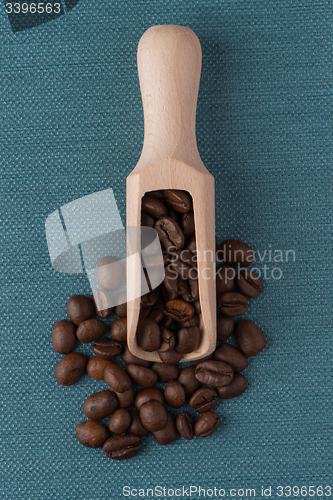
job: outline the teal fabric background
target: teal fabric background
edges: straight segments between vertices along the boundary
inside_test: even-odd
[[[242,1],[238,0],[146,1],[80,1],[60,18],[13,34],[4,6],[0,4],[1,182],[2,227],[1,234],[1,479],[0,498],[8,500],[101,500],[122,498],[122,487],[189,486],[236,488],[256,488],[259,499],[261,486],[273,487],[272,498],[277,498],[276,486],[332,485],[332,162],[333,158],[332,131],[332,4],[328,1]],[[242,397],[218,405],[223,424],[214,436],[189,442],[180,439],[168,447],[159,447],[151,436],[145,440],[142,453],[127,462],[112,462],[99,450],[86,449],[75,440],[75,426],[83,419],[82,402],[90,393],[104,389],[104,383],[85,377],[68,389],[57,384],[52,373],[61,356],[53,351],[50,339],[54,322],[66,318],[66,303],[71,294],[90,292],[86,276],[58,274],[51,268],[44,230],[45,218],[62,205],[90,193],[112,187],[125,223],[125,180],[139,158],[143,137],[142,107],[136,67],[136,48],[141,35],[151,24],[187,24],[197,35],[202,43],[203,62],[197,114],[197,143],[203,162],[216,179],[216,231],[219,241],[230,237],[243,240],[262,253],[266,250],[295,250],[295,260],[279,262],[256,262],[261,270],[265,264],[269,267],[263,295],[251,301],[247,317],[257,322],[267,336],[268,348],[250,361],[246,374],[250,387]],[[282,269],[282,279],[272,279],[270,272],[276,265]],[[91,353],[90,346],[79,346],[81,352]]]

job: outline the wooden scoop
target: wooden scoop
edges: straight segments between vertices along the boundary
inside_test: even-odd
[[[176,189],[188,191],[192,195],[196,234],[197,261],[200,299],[202,314],[200,328],[202,340],[198,349],[189,354],[184,355],[181,361],[189,361],[201,358],[213,352],[216,346],[215,248],[215,220],[214,179],[203,164],[197,149],[195,131],[196,104],[198,94],[201,66],[201,47],[198,38],[189,28],[175,25],[163,25],[149,28],[142,37],[139,43],[137,56],[139,77],[143,104],[145,129],[143,150],[137,165],[127,179],[126,195],[127,199],[127,227],[140,226],[141,208],[141,199],[147,191],[166,189]],[[137,357],[152,361],[161,361],[157,352],[146,352],[139,347],[136,340],[136,332],[140,307],[141,273],[140,250],[140,236],[135,241],[127,244],[127,330],[129,350]]]

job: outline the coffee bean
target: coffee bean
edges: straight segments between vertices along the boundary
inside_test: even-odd
[[[168,416],[167,411],[163,405],[159,401],[155,400],[151,400],[141,404],[139,412],[141,421],[145,428],[152,432],[154,432],[163,429],[167,425],[168,421]]]
[[[172,318],[165,316],[161,322],[160,325],[160,327],[164,327],[170,330],[176,329],[177,324]]]
[[[196,314],[201,314],[201,307],[200,302],[201,301],[197,300],[195,301],[194,301],[192,305],[193,305]]]
[[[192,365],[196,366],[201,363],[205,361],[209,361],[209,360],[213,359],[214,355],[214,353],[212,353],[202,358],[195,360],[191,361]]]
[[[190,353],[196,350],[200,343],[200,332],[199,328],[195,326],[192,326],[188,328],[182,328],[178,331],[177,336],[176,346],[175,347],[177,351],[182,354]]]
[[[167,350],[169,351],[158,351],[159,356],[162,362],[166,364],[171,365],[179,363],[182,358],[182,354],[178,353],[174,348],[172,349]]]
[[[151,352],[158,350],[161,344],[161,338],[160,329],[158,324],[148,319],[144,319],[138,323],[137,334],[137,340],[138,344],[142,349],[146,351]]]
[[[239,347],[244,354],[248,356],[253,356],[266,347],[266,342],[265,338],[263,334],[256,324],[249,320],[243,319],[238,321],[235,331],[235,337]]]
[[[164,301],[160,298],[153,306],[149,307],[145,317],[150,320],[154,322],[159,323],[163,320],[164,316]]]
[[[86,343],[92,342],[98,339],[103,336],[106,332],[107,327],[105,323],[101,320],[96,318],[92,318],[84,321],[80,323],[77,329],[76,334],[79,341]]]
[[[118,356],[122,353],[123,347],[119,341],[108,338],[105,338],[95,341],[91,348],[97,357],[105,359],[110,360]]]
[[[184,405],[185,401],[185,392],[183,387],[179,382],[175,380],[170,380],[167,384],[164,390],[164,395],[166,400],[169,404],[171,406],[174,408],[180,408]]]
[[[112,414],[118,407],[118,401],[114,392],[109,390],[105,390],[98,392],[91,395],[86,399],[83,405],[83,412],[89,419],[94,420],[100,420]]]
[[[199,295],[198,280],[196,279],[188,279],[187,282],[188,282],[188,286],[185,292],[180,295],[182,295],[182,299],[187,302],[197,302]]]
[[[142,424],[139,414],[136,410],[129,410],[131,417],[131,424],[128,430],[130,433],[136,435],[140,437],[144,437],[148,435],[150,433],[149,432]]]
[[[167,207],[168,213],[168,217],[172,218],[174,220],[179,224],[180,224],[180,213],[177,212],[169,206]]]
[[[108,318],[112,313],[114,309],[114,303],[112,297],[108,291],[104,289],[94,291],[93,298],[93,302],[95,309],[96,315],[103,319]]]
[[[187,283],[180,279],[177,272],[169,265],[165,268],[164,280],[163,278],[163,284],[166,290],[176,296],[185,291],[187,286]],[[164,297],[167,298],[166,294],[164,290]]]
[[[161,200],[163,200],[164,199],[163,194],[164,193],[160,190],[153,190],[155,191],[151,191],[144,193],[147,195],[151,197],[157,198]]]
[[[112,337],[120,342],[126,341],[127,339],[127,318],[126,317],[117,319],[112,323],[111,328],[111,333]]]
[[[233,346],[227,343],[223,343],[219,345],[214,354],[214,359],[218,361],[222,361],[230,365],[234,372],[234,373],[238,373],[242,371],[247,367],[248,363],[247,357],[240,350]]]
[[[233,267],[223,263],[217,267],[216,272],[216,294],[218,298],[222,293],[227,292],[231,292],[235,291],[236,287],[236,279],[237,269]]]
[[[120,260],[112,256],[105,256],[98,261],[96,269],[96,277],[99,285],[103,288],[114,291],[118,289],[122,284],[124,280],[125,276],[125,270],[124,266]]]
[[[166,190],[163,190],[163,194],[166,204],[172,208],[176,211],[182,213],[188,213],[192,208],[192,200],[190,194],[181,190],[170,189]]]
[[[154,227],[159,237],[161,242],[166,249],[170,251],[177,250],[181,249],[185,243],[185,237],[180,226],[178,225],[176,221],[169,217],[164,217],[159,219],[155,223]]]
[[[149,368],[138,365],[133,364],[129,364],[127,367],[127,372],[131,379],[134,384],[144,387],[148,388],[153,387],[157,383],[158,379],[157,373]]]
[[[151,216],[158,218],[164,217],[167,216],[168,212],[166,207],[162,201],[155,197],[146,194],[142,199],[142,210],[147,213]]]
[[[92,318],[95,312],[93,302],[88,297],[81,295],[74,295],[68,300],[67,305],[67,313],[72,322],[76,325],[78,325],[82,322],[88,319]]]
[[[175,417],[172,413],[168,411],[167,414],[168,419],[166,425],[163,429],[155,431],[152,433],[154,437],[158,444],[163,445],[168,445],[172,442],[176,440],[178,436],[175,421]]]
[[[115,392],[116,395],[119,403],[119,407],[122,408],[127,408],[133,405],[135,396],[134,393],[133,387],[122,393]]]
[[[130,378],[123,368],[116,364],[112,363],[112,364],[106,367],[104,371],[104,378],[105,382],[109,385],[112,390],[118,393],[123,393],[128,390],[132,388],[132,383]]]
[[[61,354],[67,354],[73,351],[75,347],[77,342],[76,331],[76,326],[71,322],[66,320],[62,320],[57,322],[54,326],[52,334],[52,344],[55,351]]]
[[[185,394],[186,399],[192,398],[191,397],[200,386],[200,382],[196,379],[195,374],[195,367],[193,366],[188,366],[184,368],[183,368],[180,373],[178,378],[178,382],[180,382],[184,388]]]
[[[133,355],[130,351],[127,344],[126,344],[122,353],[121,357],[123,361],[126,365],[131,364],[139,365],[141,366],[148,367],[148,369],[151,365],[151,362],[147,361],[148,360],[143,360]]]
[[[233,316],[226,316],[220,313],[217,316],[217,341],[224,341],[228,340],[231,335],[233,334],[235,325]]]
[[[188,250],[195,255],[196,255],[196,239],[194,234],[193,236],[192,236],[186,240],[184,247],[185,250]]]
[[[189,212],[182,215],[180,221],[180,225],[183,231],[185,238],[188,238],[194,234],[195,227],[194,222],[194,216],[193,212]]]
[[[211,412],[204,413],[196,422],[194,426],[194,430],[195,434],[201,437],[206,437],[210,435],[215,432],[215,431],[219,426],[220,422],[220,418],[215,412]]]
[[[235,292],[226,292],[222,293],[218,299],[218,307],[220,311],[223,315],[230,316],[236,316],[245,314],[247,310],[248,299],[243,295],[239,293]]]
[[[160,402],[164,407],[165,403],[165,400],[164,395],[161,389],[155,387],[153,388],[145,388],[139,391],[136,396],[135,399],[135,406],[139,411],[142,404],[152,400],[156,400]]]
[[[90,448],[101,448],[105,442],[109,437],[109,432],[105,425],[101,423],[96,421],[89,420],[80,423],[76,429],[76,436],[79,442],[83,445]]]
[[[232,382],[233,376],[233,371],[230,365],[221,361],[210,360],[201,363],[196,367],[195,371],[195,375],[198,381],[206,385],[210,385],[215,387],[219,387],[227,385]]]
[[[159,349],[161,352],[165,352],[174,348],[176,343],[176,338],[175,333],[170,330],[170,329],[163,327],[160,328],[161,334],[161,341],[162,339],[161,345]]]
[[[71,385],[77,382],[81,377],[85,370],[87,362],[86,358],[83,354],[74,352],[66,355],[59,362],[56,366],[55,371],[55,376],[58,383],[62,385],[67,386]]]
[[[218,402],[218,394],[214,388],[208,387],[201,387],[194,393],[190,399],[189,403],[191,408],[195,411],[199,413],[203,413],[214,409]]]
[[[194,314],[194,309],[192,305],[182,300],[176,299],[170,301],[166,303],[164,313],[166,316],[170,317],[176,321],[180,321],[181,322],[186,321],[192,318]]]
[[[116,303],[114,311],[115,315],[119,317],[119,318],[123,318],[127,317],[127,295],[126,291],[124,291],[119,294],[116,299],[115,303]]]
[[[261,292],[263,288],[263,284],[259,276],[253,272],[248,270],[242,270],[239,274],[237,278],[237,283],[238,287],[241,292],[248,297],[253,298],[257,297]]]
[[[104,371],[106,367],[111,365],[112,364],[113,364],[111,360],[107,360],[102,358],[100,358],[97,356],[92,356],[88,361],[86,368],[88,373],[91,378],[98,380],[104,380]]]
[[[217,253],[218,253],[218,258],[226,263],[242,267],[248,267],[253,262],[255,255],[254,250],[246,244],[240,241],[232,239],[229,239],[222,242]]]
[[[155,219],[153,217],[146,213],[142,211],[141,214],[141,226],[144,226],[153,228],[155,223]]]
[[[130,427],[132,419],[131,415],[127,409],[123,408],[119,409],[110,417],[108,425],[109,430],[113,433],[117,435],[119,435],[123,433]]]
[[[197,279],[197,273],[196,264],[193,260],[194,256],[190,251],[186,250],[181,250],[172,252],[172,256],[170,260],[170,265],[173,270],[184,279]]]
[[[241,374],[237,373],[234,377],[233,381],[227,386],[222,387],[218,387],[217,390],[218,394],[221,399],[231,399],[239,396],[246,391],[247,387],[247,381],[245,377]]]
[[[151,369],[155,372],[156,372],[158,377],[158,381],[162,383],[166,383],[170,381],[171,380],[176,380],[178,377],[179,372],[179,368],[177,364],[168,365],[163,363],[157,362],[156,362],[152,364]]]
[[[194,423],[195,423],[194,419],[192,415],[186,411],[183,411],[177,416],[176,421],[176,427],[179,433],[184,439],[188,440],[192,440],[194,436]]]
[[[160,288],[156,288],[153,290],[145,294],[141,297],[141,304],[143,307],[146,306],[150,307],[151,306],[155,305],[159,298],[160,294]]]
[[[111,459],[120,460],[131,458],[137,455],[140,451],[142,447],[142,442],[140,437],[130,434],[125,435],[115,436],[109,438],[103,445],[103,450],[106,456]]]
[[[189,320],[183,322],[179,322],[179,327],[184,328],[188,328],[194,326],[198,327],[199,326],[199,322],[200,320],[198,315],[197,314],[193,314],[195,315]]]

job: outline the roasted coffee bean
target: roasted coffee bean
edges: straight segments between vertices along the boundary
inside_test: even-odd
[[[124,280],[125,276],[125,270],[124,266],[120,260],[115,257],[111,256],[105,256],[98,261],[96,269],[96,278],[98,283],[102,289],[112,290],[114,291],[118,289],[122,284]]]
[[[190,194],[181,190],[170,189],[166,190],[163,190],[163,194],[166,204],[172,208],[176,211],[182,213],[186,213],[192,210],[192,199]]]
[[[117,435],[119,435],[123,433],[130,427],[132,419],[130,412],[126,409],[124,408],[120,408],[122,409],[119,409],[110,417],[108,425],[109,430],[113,433]]]
[[[177,335],[177,339],[175,348],[179,353],[183,354],[190,353],[196,350],[200,343],[200,332],[199,328],[195,326],[192,326],[188,328],[182,328],[178,331]]]
[[[178,379],[178,380],[182,385],[184,389],[186,399],[190,399],[193,394],[200,388],[200,382],[196,379],[195,374],[195,367],[193,366],[188,366],[184,368],[183,368],[180,373]]]
[[[68,300],[67,305],[67,313],[70,319],[75,325],[79,325],[82,322],[90,318],[92,318],[95,313],[94,307],[93,303],[90,298],[82,295],[74,295]]]
[[[189,403],[192,409],[198,413],[202,413],[213,410],[216,406],[218,402],[218,394],[214,388],[208,387],[201,387],[194,393],[190,399]]]
[[[167,207],[168,213],[168,217],[172,218],[174,220],[179,224],[180,224],[180,213],[179,213],[174,210],[169,206]]]
[[[253,262],[255,255],[254,250],[246,244],[240,241],[232,239],[229,239],[222,242],[217,253],[219,259],[224,261],[226,263],[242,267],[248,267]]]
[[[58,383],[62,385],[67,386],[71,385],[77,382],[81,377],[85,370],[87,362],[87,358],[81,353],[72,352],[63,357],[56,366],[55,371],[55,376]]]
[[[149,367],[151,366],[151,362],[147,361],[148,360],[143,360],[135,356],[130,352],[127,344],[126,344],[122,353],[121,357],[123,361],[126,365],[130,364],[134,364],[146,367],[150,368]]]
[[[113,338],[120,342],[126,341],[127,339],[127,318],[122,318],[117,319],[112,323],[111,328],[111,334]]]
[[[241,270],[237,278],[237,285],[239,289],[242,293],[248,297],[253,298],[257,297],[261,292],[263,288],[263,284],[259,276],[253,272],[248,270]]]
[[[266,342],[265,338],[263,334],[256,324],[249,320],[243,319],[238,321],[235,331],[235,337],[239,347],[244,354],[248,356],[253,356],[266,347]]]
[[[148,196],[157,198],[161,200],[163,200],[164,199],[162,190],[153,190],[155,191],[150,191],[145,193],[145,195],[149,195]]]
[[[80,323],[77,329],[76,334],[79,341],[86,343],[92,342],[98,339],[103,336],[106,332],[107,327],[105,323],[101,320],[96,318],[92,318],[84,321]]]
[[[180,408],[184,405],[185,401],[185,392],[183,387],[179,382],[175,380],[170,380],[167,384],[164,390],[164,395],[166,400],[169,404],[171,406],[174,408]]]
[[[227,264],[222,263],[217,267],[216,272],[216,294],[218,298],[222,293],[227,292],[232,292],[236,290],[236,279],[237,269]]]
[[[187,281],[182,279],[174,269],[173,269],[169,263],[165,269],[165,273],[163,283],[165,290],[161,289],[165,300],[173,300],[169,298],[172,296],[175,298],[179,295],[186,292],[188,285]]]
[[[218,307],[220,311],[223,315],[230,316],[236,316],[245,314],[247,310],[248,299],[240,293],[234,292],[226,292],[222,293],[218,299]]]
[[[212,353],[202,358],[191,361],[192,365],[196,366],[201,363],[205,361],[209,361],[209,360],[213,359],[214,355],[214,353]]]
[[[160,327],[164,327],[170,330],[174,330],[178,327],[178,323],[176,322],[171,318],[170,317],[164,316],[164,317],[160,324]]]
[[[152,432],[154,432],[163,429],[167,425],[168,421],[168,416],[167,411],[163,405],[159,401],[155,400],[151,400],[142,404],[139,411],[141,421],[145,428]]]
[[[149,307],[146,316],[146,318],[157,323],[159,323],[163,320],[164,316],[164,301],[160,298],[153,306]]]
[[[146,351],[151,352],[158,350],[161,344],[161,336],[160,329],[158,324],[148,319],[143,320],[139,321],[137,331],[137,341],[140,348]]]
[[[196,279],[187,279],[188,285],[187,289],[184,293],[180,294],[182,295],[182,299],[187,302],[195,302],[198,300],[199,296],[198,280]]]
[[[231,335],[233,334],[235,326],[234,319],[232,316],[226,316],[220,313],[217,316],[217,341],[224,341],[228,340]]]
[[[141,226],[144,226],[153,228],[155,223],[155,219],[153,217],[146,213],[142,211],[141,214]]]
[[[178,292],[174,293],[175,292],[170,292],[163,287],[162,291],[165,302],[169,302],[170,300],[174,300],[178,298],[179,295]],[[181,279],[179,276],[179,280]]]
[[[148,435],[150,433],[149,432],[142,424],[138,411],[134,410],[129,410],[131,417],[131,424],[128,430],[130,433],[136,435],[140,437],[144,437]]]
[[[196,367],[195,371],[195,375],[198,381],[206,385],[210,385],[215,387],[219,387],[224,386],[230,384],[233,378],[233,371],[230,365],[221,361],[210,360],[201,363]]]
[[[103,319],[108,318],[112,313],[114,309],[114,304],[113,299],[109,292],[105,289],[101,289],[94,292],[93,297],[93,302],[95,309],[96,315]]]
[[[233,381],[227,386],[222,387],[218,387],[217,390],[218,394],[221,399],[231,399],[239,396],[246,391],[247,387],[247,381],[245,377],[241,374],[237,373],[234,377]]]
[[[118,393],[123,393],[131,388],[132,388],[132,384],[131,380],[129,376],[122,367],[116,364],[112,363],[112,364],[106,367],[104,371],[104,378],[105,382],[109,385],[112,390]]]
[[[138,365],[133,364],[129,364],[127,367],[127,372],[131,379],[134,384],[144,387],[148,388],[153,387],[157,383],[158,379],[157,373],[149,368]]]
[[[189,212],[182,215],[180,221],[180,225],[183,231],[185,238],[188,238],[194,234],[195,227],[194,220],[194,216],[193,212]]]
[[[192,236],[186,240],[184,247],[185,250],[188,250],[195,255],[196,255],[196,239],[194,234],[193,236]]]
[[[194,426],[194,433],[200,437],[206,437],[210,435],[215,432],[215,431],[219,426],[220,422],[220,418],[215,412],[211,412],[204,413],[196,422]]]
[[[168,411],[167,414],[168,419],[166,425],[163,429],[155,431],[152,433],[154,437],[158,444],[163,445],[168,445],[172,442],[176,440],[178,436],[175,421],[175,417],[172,413]]]
[[[109,432],[105,425],[101,423],[96,421],[89,420],[80,423],[76,429],[76,436],[79,442],[83,445],[90,448],[101,448],[109,437]]]
[[[198,327],[199,325],[200,320],[198,315],[197,314],[193,314],[195,315],[189,320],[184,322],[180,322],[178,323],[181,328],[188,328],[194,326]]]
[[[197,270],[188,263],[182,261],[177,255],[173,254],[170,263],[171,268],[178,274],[181,278],[186,279],[190,278],[195,279],[197,276]]]
[[[198,300],[194,302],[192,303],[194,304],[192,304],[195,310],[196,315],[197,314],[201,314],[201,308],[200,301]]]
[[[140,451],[142,447],[142,442],[139,436],[128,434],[127,435],[113,436],[108,439],[103,446],[103,450],[106,456],[111,459],[120,460],[131,458],[137,455]]]
[[[179,372],[179,368],[177,364],[169,365],[160,362],[156,362],[152,364],[151,369],[156,372],[158,377],[158,381],[162,383],[166,383],[170,381],[171,380],[176,380],[178,377]]]
[[[176,421],[176,427],[179,433],[184,439],[188,440],[192,440],[194,436],[194,423],[195,423],[194,419],[192,415],[186,411],[183,411],[177,416]]]
[[[142,210],[151,216],[155,217],[159,219],[159,218],[167,216],[168,212],[167,208],[161,200],[154,196],[153,197],[149,195],[146,194],[142,199]]]
[[[159,356],[162,362],[165,364],[171,365],[179,363],[182,358],[182,354],[178,353],[174,348],[172,349],[167,350],[169,351],[158,351]]]
[[[104,390],[93,394],[87,397],[83,405],[83,412],[89,419],[94,420],[100,420],[112,414],[118,407],[118,401],[116,396],[114,392],[109,390]]]
[[[54,326],[52,334],[52,344],[55,351],[61,354],[67,354],[73,351],[75,347],[77,342],[76,331],[76,326],[71,322],[66,320],[62,320],[57,322]]]
[[[160,402],[164,407],[165,403],[165,399],[162,390],[156,387],[152,387],[154,388],[145,388],[140,390],[137,394],[135,398],[135,406],[139,411],[142,404],[152,400],[156,400]]]
[[[123,318],[127,317],[127,295],[126,291],[122,291],[117,297],[115,303],[115,307],[114,311],[115,315],[119,317],[119,318]]]
[[[133,405],[135,397],[133,387],[122,393],[115,392],[116,395],[119,403],[119,407],[122,408],[127,408]]]
[[[105,338],[95,341],[91,348],[97,357],[105,359],[110,360],[118,356],[122,353],[123,347],[119,341],[108,338]]]
[[[221,343],[217,348],[214,353],[214,359],[218,361],[222,361],[230,365],[234,372],[235,373],[239,373],[243,371],[247,367],[248,363],[247,357],[240,350],[233,346],[227,343]]]
[[[161,242],[166,249],[170,251],[178,250],[184,247],[185,241],[185,237],[180,226],[172,218],[168,217],[164,217],[157,220],[154,227],[159,237]]]
[[[156,288],[153,290],[145,294],[141,297],[141,305],[143,306],[147,306],[149,307],[155,305],[158,300],[160,296],[160,288]]]
[[[89,376],[97,380],[104,380],[104,371],[106,367],[114,363],[110,360],[105,359],[97,356],[92,356],[88,361],[86,368],[87,372]]]
[[[194,309],[192,305],[182,300],[176,299],[170,301],[166,303],[165,307],[164,314],[179,322],[183,322],[188,320],[192,318],[194,314]]]
[[[161,345],[159,350],[163,352],[174,348],[175,347],[176,339],[175,333],[168,329],[168,328],[163,327],[160,329],[161,333],[161,341],[162,339]]]

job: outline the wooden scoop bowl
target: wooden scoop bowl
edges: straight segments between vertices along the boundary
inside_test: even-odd
[[[139,77],[143,104],[145,129],[143,150],[137,165],[127,179],[126,191],[127,203],[127,227],[140,226],[141,216],[141,199],[147,191],[166,189],[176,189],[188,191],[192,195],[196,234],[197,261],[201,312],[200,328],[202,340],[198,349],[182,357],[181,361],[196,360],[210,354],[216,347],[215,248],[215,221],[214,178],[204,166],[197,150],[195,130],[196,103],[198,94],[201,66],[201,47],[198,38],[189,28],[175,25],[163,25],[149,28],[142,37],[139,43],[137,56]],[[160,361],[158,352],[145,352],[137,345],[136,334],[140,307],[141,273],[140,250],[140,236],[135,242],[127,243],[127,340],[129,349],[134,355],[142,359],[153,361]]]

